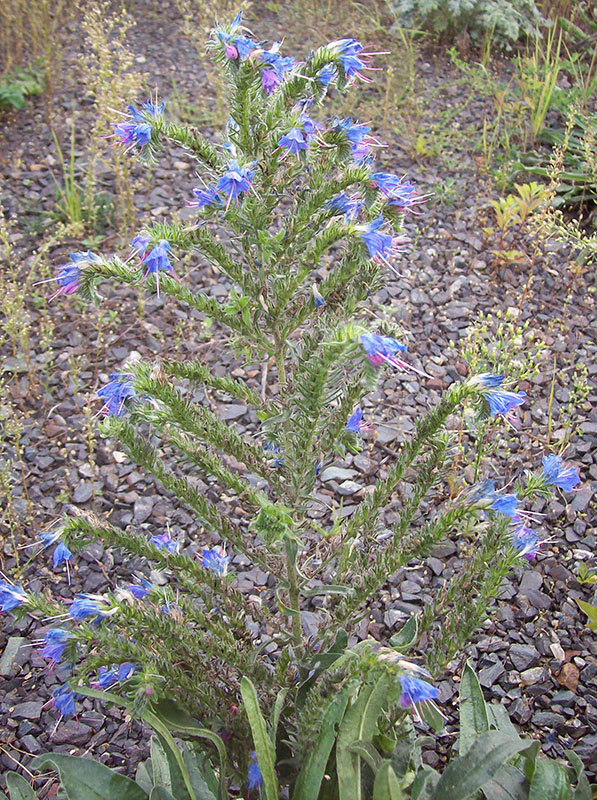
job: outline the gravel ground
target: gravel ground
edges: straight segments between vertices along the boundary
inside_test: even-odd
[[[573,271],[565,248],[536,248],[526,233],[516,231],[516,247],[529,255],[529,261],[496,269],[492,252],[496,241],[484,236],[488,198],[498,194],[480,175],[467,138],[481,127],[488,103],[477,97],[464,104],[456,122],[463,135],[453,136],[440,157],[412,161],[408,136],[384,131],[383,165],[417,180],[423,191],[436,192],[421,216],[407,221],[414,248],[395,265],[403,278],[388,273],[387,285],[372,300],[375,307],[406,328],[412,361],[434,376],[427,381],[386,373],[364,407],[377,432],[360,454],[328,466],[316,491],[349,515],[412,429],[416,418],[467,371],[456,348],[476,315],[510,307],[540,335],[547,348],[537,375],[522,385],[531,400],[523,409],[521,433],[504,439],[495,453],[499,463],[507,463],[510,477],[538,460],[544,447],[554,360],[556,364],[551,441],[563,435],[574,366],[587,364],[590,393],[575,409],[576,429],[565,458],[581,469],[582,489],[546,507],[545,527],[552,539],[537,562],[511,575],[491,616],[468,650],[488,699],[503,701],[520,730],[539,739],[544,751],[556,756],[572,745],[593,775],[597,774],[597,644],[574,600],[597,601],[595,587],[579,582],[579,564],[595,566],[596,419],[594,305],[588,276]],[[3,398],[22,414],[21,458],[8,440],[3,458],[10,458],[14,474],[12,509],[22,522],[15,531],[0,527],[0,567],[8,576],[20,563],[25,584],[34,591],[47,587],[66,599],[81,591],[97,592],[128,579],[140,565],[96,544],[74,566],[70,587],[47,558],[19,549],[70,506],[109,513],[112,523],[160,533],[166,523],[194,550],[207,542],[188,513],[106,441],[96,441],[90,458],[86,403],[97,387],[133,354],[204,358],[218,373],[240,375],[258,386],[258,371],[244,369],[222,345],[217,328],[206,329],[201,319],[162,299],[150,298],[138,318],[136,297],[129,289],[104,287],[108,298],[98,313],[71,299],[56,301],[49,309],[55,328],[50,352],[39,335],[40,310],[31,303],[31,361],[40,380],[32,384],[23,353],[13,353],[6,343],[4,366],[10,374]],[[67,677],[61,668],[49,673],[33,644],[48,627],[40,622],[2,617],[0,635],[0,771],[26,767],[33,755],[51,750],[90,755],[130,770],[146,750],[148,732],[117,709],[106,710],[87,699],[78,718],[57,724],[56,712],[46,706],[53,688]],[[41,99],[0,122],[0,199],[8,215],[17,221],[10,235],[18,263],[2,267],[28,271],[41,239],[31,230],[41,211],[52,209],[54,192],[51,136],[45,124]],[[384,641],[463,564],[465,544],[455,538],[439,545],[427,562],[392,575],[357,634]],[[178,93],[194,99],[206,80],[191,44],[180,36],[173,12],[141,17],[130,45],[150,80],[169,101],[174,74]],[[139,181],[134,201],[140,218],[161,219],[180,211],[196,182],[185,155],[173,149],[151,171],[150,181]],[[460,102],[461,85],[444,57],[430,57],[417,65],[427,124],[441,124]],[[440,682],[440,699],[450,719],[438,750],[425,756],[433,766],[449,750],[454,740],[460,662],[451,664]],[[229,290],[207,266],[190,262],[185,279],[218,296]],[[219,413],[243,432],[256,429],[255,413],[236,403],[220,404]],[[65,117],[75,109],[81,131],[92,121],[90,108],[70,88],[57,99]],[[266,576],[237,560],[238,587],[247,593],[266,583]],[[51,264],[59,264],[80,242],[70,242],[49,251]],[[384,515],[387,526],[396,520],[401,497],[399,493]],[[253,27],[257,36],[272,36],[257,10]],[[53,796],[55,783],[39,784],[40,797]],[[219,500],[233,516],[237,513],[234,498]],[[534,261],[534,282],[527,287],[530,258]],[[79,52],[75,45],[66,55],[74,64]],[[106,252],[117,245],[110,239],[100,246]],[[69,125],[57,127],[67,143]],[[104,188],[113,189],[109,173]]]

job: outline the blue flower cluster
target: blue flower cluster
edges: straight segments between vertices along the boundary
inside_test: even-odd
[[[528,560],[536,558],[542,543],[540,536],[530,525],[530,521],[538,515],[520,508],[520,500],[517,493],[502,494],[495,489],[495,481],[486,480],[464,491],[462,497],[469,505],[496,512],[505,516],[511,520],[513,544],[520,554]],[[580,477],[577,469],[564,464],[559,456],[553,454],[543,458],[543,468],[539,476],[539,483],[545,486],[554,486],[567,491],[573,490],[580,482]]]

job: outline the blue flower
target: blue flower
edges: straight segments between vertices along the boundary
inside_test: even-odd
[[[489,505],[489,508],[511,518],[517,517],[517,509],[520,502],[516,494],[512,494],[500,495],[495,493]]]
[[[381,336],[374,334],[362,334],[360,338],[361,343],[370,362],[375,366],[379,366],[384,363],[393,363],[392,359],[397,352],[403,352],[408,349],[396,340],[390,337]]]
[[[0,612],[4,612],[12,610],[20,606],[28,600],[28,595],[22,587],[21,585],[13,585],[3,581],[0,581]]]
[[[123,373],[113,373],[109,375],[110,382],[98,390],[97,396],[105,401],[102,410],[104,414],[117,417],[121,417],[125,412],[125,405],[128,400],[138,397],[132,385],[133,374]]]
[[[52,299],[57,296],[62,295],[66,296],[74,294],[79,290],[82,276],[82,268],[91,263],[101,261],[99,257],[90,251],[79,251],[69,254],[72,263],[59,266],[54,279],[58,285],[58,289],[49,297]]]
[[[534,560],[539,551],[540,543],[539,535],[530,527],[525,524],[518,516],[514,521],[516,525],[515,529],[512,534],[512,539],[514,547],[518,550],[520,555],[530,561]]]
[[[384,223],[383,217],[379,216],[375,220],[360,228],[360,237],[364,242],[371,257],[374,258],[380,257],[385,258],[391,254],[393,250],[393,238],[391,235],[380,233],[379,229]]]
[[[60,542],[54,551],[53,556],[53,564],[54,568],[59,567],[62,563],[67,562],[72,558],[72,553],[64,542]]]
[[[337,72],[336,68],[332,65],[325,65],[320,71],[316,77],[316,80],[324,86],[327,86],[335,80],[337,76]]]
[[[145,121],[145,117],[143,113],[137,110],[134,106],[129,105],[129,121],[113,124],[114,132],[109,138],[114,138],[117,144],[123,148],[125,152],[138,148],[141,153],[143,148],[150,142],[153,130],[153,126]],[[145,109],[155,117],[158,115],[151,112],[150,109]],[[150,103],[151,108],[160,108]]]
[[[201,563],[203,567],[213,572],[217,575],[223,577],[227,575],[229,564],[231,560],[231,556],[227,556],[223,550],[223,549],[214,548],[212,549],[203,549],[202,554]]]
[[[251,761],[248,768],[248,787],[249,791],[260,787],[263,782],[261,771],[258,764],[256,752],[254,750],[250,755]]]
[[[322,294],[320,293],[316,284],[313,284],[312,289],[313,302],[316,308],[320,308],[325,304],[325,300]]]
[[[398,176],[390,173],[373,173],[371,176],[374,184],[379,190],[383,194],[390,196],[392,195],[394,191],[400,187],[402,182]]]
[[[70,688],[68,684],[64,684],[53,691],[52,705],[65,717],[75,715],[76,711],[75,701],[79,696]]]
[[[266,95],[270,95],[280,84],[284,78],[285,74],[294,66],[294,59],[290,57],[284,57],[276,50],[280,43],[276,43],[272,49],[260,52],[259,57],[262,62],[267,65],[262,71],[261,75],[262,87]]]
[[[299,151],[308,149],[308,144],[304,133],[299,127],[294,127],[286,134],[281,137],[278,142],[278,146],[287,148],[290,153],[297,155]]]
[[[438,689],[425,681],[418,678],[405,675],[401,675],[399,679],[401,686],[401,691],[400,702],[403,707],[414,706],[419,703],[423,703],[427,701],[432,701],[436,699],[438,695]]]
[[[345,220],[348,222],[354,222],[356,219],[360,211],[364,206],[364,202],[355,198],[351,198],[347,194],[343,192],[326,203],[326,207],[339,214],[344,214]]]
[[[210,207],[219,207],[223,206],[223,200],[211,186],[205,189],[201,189],[197,188],[193,189],[193,193],[197,199],[189,204],[190,206],[199,208]]]
[[[518,517],[522,512],[517,509],[520,502],[516,494],[509,494],[501,495],[495,489],[495,482],[490,480],[486,480],[466,489],[463,493],[463,500],[472,506],[477,506],[484,509],[490,509],[509,517],[513,519]]]
[[[168,256],[171,251],[171,246],[167,240],[161,239],[152,249],[147,255],[145,252],[141,255],[141,263],[146,269],[142,282],[151,274],[155,274],[158,298],[159,296],[159,277],[160,271],[167,271],[172,273],[172,276],[178,280],[177,276],[173,273],[173,268]]]
[[[251,52],[257,48],[257,44],[251,39],[247,37],[237,37],[232,41],[241,61],[244,61],[251,53]]]
[[[154,588],[152,583],[145,579],[141,579],[140,584],[128,584],[126,588],[136,599],[142,599]]]
[[[74,636],[73,632],[60,628],[53,628],[48,631],[44,638],[44,647],[41,653],[42,657],[57,663],[61,660],[68,643]]]
[[[369,126],[357,122],[353,122],[352,117],[349,117],[344,120],[337,121],[333,130],[343,133],[350,142],[354,145],[359,144],[367,135],[371,129]]]
[[[110,614],[109,613],[103,597],[86,593],[82,593],[77,595],[70,605],[68,613],[71,618],[77,621],[81,621],[92,617],[96,618],[96,623]]]
[[[346,425],[346,430],[356,434],[360,434],[361,430],[361,426],[363,415],[362,409],[360,407],[356,407],[353,412],[351,416],[350,416]]]
[[[492,416],[502,415],[511,420],[512,416],[510,412],[515,408],[522,405],[525,401],[526,395],[525,391],[514,392],[503,390],[488,391],[484,395],[490,412]]]
[[[386,208],[391,211],[401,211],[410,209],[427,201],[427,197],[417,193],[416,187],[412,182],[401,182],[392,190],[391,195],[386,204]]]
[[[226,210],[228,209],[231,199],[236,199],[252,188],[252,183],[255,170],[247,166],[241,168],[236,160],[231,160],[228,164],[225,174],[219,179],[216,187],[216,191],[220,191],[227,197]]]
[[[125,681],[130,679],[134,673],[138,671],[138,666],[129,662],[124,662],[117,667],[113,665],[109,668],[104,667],[100,667],[98,671],[98,679],[93,685],[102,689],[108,688],[116,683]]]
[[[354,39],[347,38],[331,42],[327,45],[327,49],[331,51],[333,55],[337,57],[342,67],[345,77],[350,81],[355,78],[359,78],[365,82],[370,82],[370,79],[363,75],[362,70],[367,68],[367,58],[370,54],[363,53],[363,47],[361,43]]]
[[[470,383],[479,384],[487,388],[492,388],[501,387],[504,381],[505,377],[504,375],[497,375],[489,373],[482,373],[472,378]]]
[[[561,457],[551,453],[551,455],[542,457],[543,465],[542,474],[547,484],[556,486],[566,491],[571,491],[581,480],[577,469],[563,464]]]
[[[272,460],[272,465],[275,467],[280,467],[284,466],[284,461],[283,452],[281,446],[277,445],[272,442],[266,442],[264,445],[264,451],[270,452],[275,456]]]
[[[158,548],[167,550],[170,553],[176,553],[179,543],[178,541],[171,538],[169,531],[165,532],[165,533],[151,537],[151,543]]]
[[[165,108],[165,102],[158,104],[149,100],[144,102],[143,107],[144,111],[155,119],[156,119],[162,116]],[[129,105],[129,109],[133,108]]]

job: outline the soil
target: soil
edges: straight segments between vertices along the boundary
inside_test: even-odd
[[[316,492],[349,514],[384,470],[420,415],[467,371],[459,349],[473,320],[483,313],[493,326],[499,308],[535,333],[545,346],[536,375],[519,385],[530,397],[522,411],[520,432],[502,434],[494,455],[508,480],[539,461],[544,448],[568,435],[568,403],[573,402],[573,433],[564,457],[581,470],[582,488],[534,511],[545,513],[543,531],[550,538],[537,561],[511,574],[490,617],[466,650],[489,700],[503,702],[515,724],[554,757],[573,747],[594,777],[597,773],[597,643],[575,601],[597,602],[595,583],[582,582],[582,569],[595,567],[595,509],[597,416],[594,294],[590,276],[561,244],[540,245],[528,231],[515,228],[501,246],[488,201],[500,194],[480,163],[478,141],[492,99],[467,94],[458,71],[442,53],[419,54],[415,63],[419,114],[394,107],[371,121],[376,133],[388,144],[379,157],[382,167],[415,180],[430,199],[405,225],[414,244],[395,264],[400,277],[388,272],[386,285],[371,300],[373,309],[403,326],[412,362],[433,376],[428,380],[384,372],[377,391],[364,401],[364,411],[377,434],[367,436],[363,453],[330,464]],[[2,343],[4,442],[0,463],[7,462],[13,484],[0,531],[0,566],[5,575],[19,574],[24,585],[67,599],[82,591],[95,593],[128,581],[140,565],[96,544],[75,561],[68,584],[64,572],[52,570],[50,554],[27,548],[38,534],[72,506],[108,515],[112,523],[160,534],[167,523],[192,551],[213,541],[154,479],[140,471],[108,441],[96,438],[94,393],[130,356],[201,358],[219,374],[239,375],[259,387],[260,371],[233,357],[222,331],[166,299],[147,295],[141,307],[133,290],[104,284],[105,301],[98,310],[71,296],[44,303],[38,286],[27,304],[29,342],[26,351],[13,348],[9,338]],[[78,718],[60,722],[48,703],[53,688],[68,676],[62,667],[49,672],[34,643],[49,627],[47,621],[2,616],[0,635],[0,771],[26,771],[33,755],[50,751],[89,755],[130,772],[147,750],[148,732],[122,712],[85,699]],[[2,267],[22,278],[38,265],[35,255],[52,228],[40,230],[55,206],[55,184],[59,171],[43,98],[33,98],[25,109],[0,118],[0,201],[10,225],[11,260]],[[176,113],[206,117],[205,104],[215,109],[210,81],[191,41],[181,34],[174,5],[144,11],[141,1],[129,6],[138,23],[127,42],[148,82]],[[425,564],[416,563],[390,577],[357,634],[385,641],[464,563],[466,545],[455,537],[439,545]],[[148,173],[136,165],[133,171],[136,224],[190,214],[185,204],[198,181],[186,155],[173,147]],[[63,147],[68,150],[71,118],[76,118],[76,161],[84,169],[87,132],[93,123],[94,108],[77,83],[64,85],[53,99],[52,124]],[[257,39],[286,35],[286,52],[299,52],[324,32],[266,3],[255,3],[248,19]],[[427,762],[438,767],[455,741],[460,660],[449,665],[439,682],[441,706],[449,721],[436,749],[425,754]],[[110,231],[99,241],[70,240],[50,247],[45,257],[52,266],[64,263],[68,252],[88,248],[127,253],[129,247]],[[182,277],[217,297],[230,289],[210,267],[190,260],[178,270]],[[220,404],[220,414],[243,432],[257,429],[255,413],[238,403]],[[261,571],[235,560],[239,588],[249,593],[264,583]],[[75,71],[82,47],[74,26],[65,54],[66,74]],[[370,112],[379,102],[379,90],[364,88],[362,102]],[[579,365],[585,365],[588,391],[582,398],[575,389]],[[54,797],[56,784],[51,778],[36,783],[40,797]],[[393,524],[406,486],[386,510],[384,523]],[[515,261],[496,262],[496,249],[519,250]],[[101,189],[114,195],[114,176],[106,167]],[[234,516],[234,498],[221,498],[221,506]],[[338,20],[328,25],[330,38],[339,38]],[[9,419],[20,419],[21,433],[14,437]],[[50,319],[54,330],[44,335],[44,319]],[[316,604],[310,608],[312,624],[317,622]]]

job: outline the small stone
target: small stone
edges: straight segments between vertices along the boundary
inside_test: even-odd
[[[25,637],[13,636],[9,637],[0,660],[0,676],[7,678],[16,676],[20,668],[28,660],[28,652],[24,645],[26,641]]]
[[[504,666],[499,662],[491,666],[480,670],[478,675],[479,683],[486,688],[490,688],[505,671]]]
[[[543,727],[549,727],[556,728],[564,722],[564,718],[562,715],[552,712],[545,711],[547,712],[538,712],[533,717],[533,722],[536,726]]]
[[[336,490],[339,495],[343,496],[350,496],[360,491],[363,487],[359,484],[354,481],[348,480],[342,483],[338,486]]]
[[[134,502],[133,517],[136,522],[141,523],[147,520],[151,514],[154,503],[154,498],[141,496]]]
[[[354,470],[331,466],[324,469],[320,476],[320,479],[325,482],[333,480],[338,481],[347,481],[357,476],[358,472]]]
[[[14,719],[38,720],[40,718],[42,709],[44,704],[41,702],[29,701],[16,705],[13,709],[10,716]]]
[[[79,483],[75,489],[73,496],[74,503],[81,504],[86,502],[91,498],[93,494],[93,490],[91,482],[87,481],[82,481],[84,482]]]
[[[563,662],[565,659],[565,653],[559,642],[555,642],[550,645],[550,650],[554,657],[559,661]]]
[[[86,743],[93,733],[92,728],[75,720],[70,719],[60,724],[51,738],[51,742],[56,745],[71,744],[81,745]]]
[[[517,670],[521,672],[535,666],[539,663],[539,653],[532,645],[514,644],[509,648],[509,655],[513,665]]]
[[[559,672],[556,676],[559,683],[572,691],[576,693],[578,686],[580,672],[577,666],[571,663],[565,663]]]
[[[545,670],[541,667],[536,667],[527,669],[521,672],[520,678],[523,685],[530,686],[541,682],[546,676]]]
[[[246,414],[247,410],[247,406],[243,405],[235,404],[230,404],[221,406],[220,411],[220,415],[221,419],[226,420],[235,420],[240,418]]]
[[[384,623],[387,627],[391,629],[399,623],[405,621],[405,616],[402,612],[392,608],[387,610],[384,614]]]
[[[37,740],[34,736],[30,735],[26,735],[21,738],[21,743],[26,750],[30,753],[34,755],[39,754],[42,748]]]
[[[528,703],[524,699],[520,698],[515,700],[509,708],[509,713],[512,719],[519,724],[524,724],[529,721],[531,714],[531,710]]]

